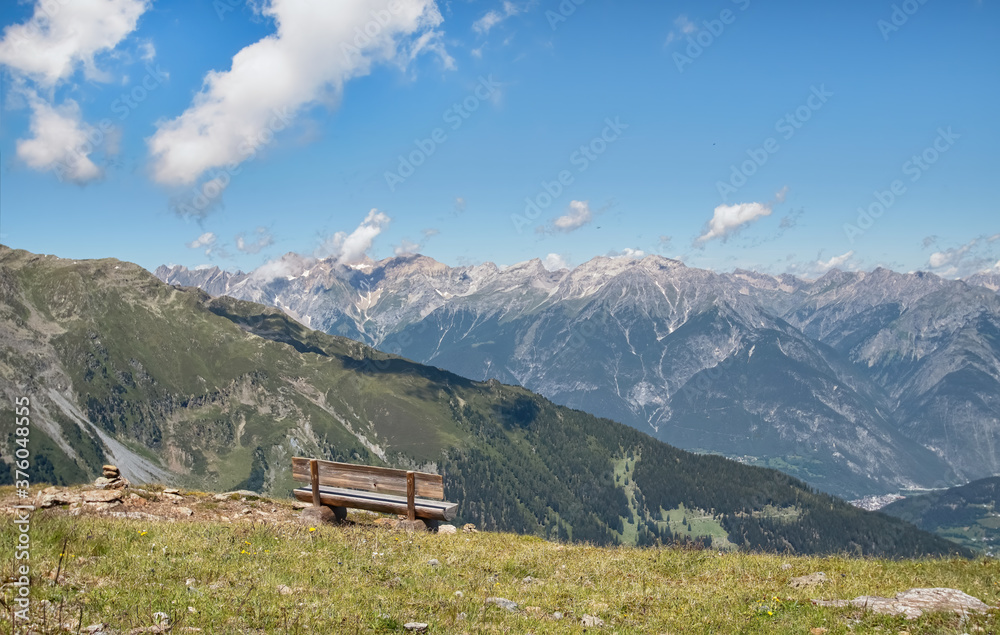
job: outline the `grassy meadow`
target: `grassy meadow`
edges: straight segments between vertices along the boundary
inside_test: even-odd
[[[956,615],[932,614],[911,621],[850,608],[813,607],[810,598],[850,599],[860,595],[892,595],[913,587],[954,587],[995,606],[1000,600],[1000,562],[992,559],[886,560],[839,557],[802,557],[670,548],[601,547],[551,542],[534,537],[488,532],[445,534],[395,531],[372,515],[351,513],[349,525],[312,527],[300,524],[290,501],[216,501],[209,494],[185,493],[180,509],[193,511],[189,518],[119,518],[87,513],[74,516],[66,507],[36,511],[31,524],[31,612],[35,632],[74,632],[100,622],[122,633],[156,624],[155,612],[167,613],[174,632],[237,633],[404,633],[406,622],[426,622],[430,633],[897,633],[1000,632],[1000,612],[973,616],[963,624]],[[0,528],[0,551],[11,574],[17,529],[6,519]],[[789,587],[790,578],[819,571],[829,576],[828,584],[802,589]],[[502,597],[518,604],[513,612],[486,600]],[[14,587],[7,585],[2,594],[5,613],[12,602]],[[584,615],[599,618],[603,626],[584,626]],[[0,632],[10,632],[10,612],[0,622]]]

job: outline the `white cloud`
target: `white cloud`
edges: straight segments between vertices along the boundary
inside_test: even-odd
[[[189,248],[199,248],[205,246],[211,246],[216,242],[217,238],[213,232],[205,232],[194,240],[185,245]]]
[[[251,276],[255,279],[263,281],[268,281],[294,275],[299,275],[306,269],[312,267],[315,261],[313,258],[289,252],[278,259],[269,261],[259,267],[252,272]]]
[[[194,240],[186,244],[187,248],[197,249],[204,248],[204,252],[206,256],[211,256],[216,249],[217,237],[213,232],[205,232]]]
[[[399,245],[395,246],[393,250],[396,256],[402,256],[413,255],[419,252],[421,245],[419,244],[404,238]]]
[[[317,256],[335,258],[338,264],[354,264],[364,260],[375,239],[391,221],[390,217],[376,209],[372,209],[363,221],[352,233],[338,232],[324,241],[323,245],[317,250]]]
[[[413,255],[421,252],[429,239],[439,234],[440,230],[432,228],[422,230],[422,238],[420,242],[414,242],[406,238],[402,239],[400,244],[393,248],[394,254],[397,256]]]
[[[701,243],[717,238],[724,238],[741,227],[761,217],[770,215],[772,211],[770,205],[754,202],[732,205],[721,205],[715,208],[713,217],[709,222],[706,232],[695,241]]]
[[[135,29],[139,18],[150,5],[144,0],[70,0],[56,2],[38,2],[35,6],[33,17],[26,23],[5,27],[0,45],[0,62],[19,73],[30,77],[43,86],[50,87],[72,75],[81,64],[90,79],[101,78],[94,59],[98,53],[110,50]]]
[[[943,252],[934,252],[929,259],[929,266],[932,268],[938,268],[943,266],[953,259],[953,255]]]
[[[155,47],[152,41],[147,40],[139,44],[141,59],[148,62],[154,60],[156,55]]]
[[[542,261],[543,266],[550,271],[555,271],[563,269],[570,269],[571,267],[567,263],[565,259],[562,255],[555,253],[549,253]]]
[[[644,251],[640,249],[626,248],[617,252],[611,252],[607,255],[612,258],[619,258],[640,259],[646,256]]]
[[[100,178],[103,173],[90,158],[96,144],[106,140],[110,131],[99,131],[83,122],[80,108],[76,101],[68,99],[60,106],[55,106],[54,93],[57,83],[69,79],[80,66],[88,79],[106,81],[110,79],[98,70],[95,55],[111,50],[135,29],[139,18],[149,6],[145,0],[76,0],[65,2],[40,2],[35,5],[32,17],[26,22],[5,27],[0,42],[0,63],[11,71],[15,93],[23,94],[32,112],[29,125],[32,137],[16,141],[17,157],[34,170],[54,171],[60,179],[81,184]],[[39,96],[39,88],[46,96]]]
[[[665,44],[669,44],[683,35],[688,35],[695,32],[697,30],[697,26],[684,15],[679,15],[674,21],[675,28],[668,33]]]
[[[503,20],[503,16],[496,10],[491,10],[473,23],[473,30],[479,33],[488,33],[491,28]]]
[[[424,50],[436,52],[446,68],[455,65],[442,46],[442,33],[434,29],[443,21],[434,0],[396,0],[389,9],[383,0],[341,0],[337,2],[313,2],[309,0],[269,0],[259,11],[277,25],[276,32],[240,50],[234,57],[229,71],[211,71],[205,78],[203,88],[186,111],[173,120],[162,122],[148,142],[156,181],[177,185],[193,183],[207,170],[247,160],[304,108],[319,103],[332,103],[339,98],[346,81],[368,74],[377,63],[394,63],[403,66]]]
[[[773,275],[784,273],[815,280],[833,269],[837,269],[849,271],[859,271],[866,267],[864,260],[858,257],[855,251],[851,250],[843,254],[832,256],[824,261],[818,254],[817,259],[802,261],[797,259],[797,255],[793,253],[787,254],[783,261],[772,266],[758,265],[748,263],[742,266]],[[875,266],[884,266],[898,270],[899,266],[879,264]]]
[[[557,218],[553,223],[553,227],[557,230],[569,233],[584,226],[592,221],[593,215],[589,207],[589,201],[571,201],[569,205],[569,211],[564,215]]]
[[[385,228],[391,220],[388,216],[373,208],[354,231],[349,234],[342,231],[330,236],[317,248],[312,256],[290,252],[277,259],[270,260],[253,271],[251,275],[256,279],[266,281],[284,277],[301,275],[303,271],[314,266],[317,258],[333,258],[338,264],[351,265],[364,261],[375,239]]]
[[[928,266],[935,273],[944,277],[964,277],[991,267],[991,263],[997,258],[997,247],[993,245],[1000,239],[1000,233],[991,236],[983,235],[979,236],[962,245],[934,252],[930,256],[928,260]]]
[[[520,9],[515,3],[508,1],[503,2],[502,10],[490,10],[479,19],[474,22],[472,27],[475,32],[486,35],[495,26],[507,18],[520,13]]]
[[[54,171],[60,179],[82,184],[102,177],[102,171],[90,158],[93,148],[87,135],[101,134],[83,122],[79,106],[74,100],[68,100],[61,106],[55,107],[32,92],[26,95],[32,112],[29,126],[32,137],[16,141],[16,152],[18,157],[33,169],[41,171]]]
[[[724,243],[728,236],[746,225],[762,217],[769,216],[774,206],[784,202],[789,190],[788,186],[784,186],[776,193],[771,201],[764,203],[755,202],[732,205],[721,205],[715,208],[712,218],[705,229],[705,233],[696,239],[695,244],[701,243],[718,238],[722,238]],[[782,230],[795,225],[793,219],[789,222],[783,219],[781,225]]]
[[[832,257],[828,261],[817,260],[816,264],[819,271],[824,272],[834,268],[838,268],[842,266],[853,257],[855,252],[852,250],[841,255]]]
[[[246,233],[241,233],[236,236],[235,241],[237,250],[244,253],[251,254],[256,254],[265,248],[273,244],[273,237],[267,229],[263,227],[257,227],[254,233],[255,240],[246,239]]]

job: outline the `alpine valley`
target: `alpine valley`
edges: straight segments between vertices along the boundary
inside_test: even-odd
[[[682,449],[731,457],[746,463],[777,468],[822,490],[849,498],[916,488],[943,488],[1000,473],[1000,274],[979,274],[963,281],[921,273],[831,271],[816,280],[743,271],[715,273],[655,255],[639,259],[598,257],[571,270],[548,271],[538,259],[503,268],[487,264],[452,268],[419,254],[347,265],[289,254],[250,273],[162,266],[155,273],[162,281],[277,307],[312,328],[345,337],[480,381],[490,379],[521,385],[560,404],[625,423]]]
[[[30,399],[31,483],[77,483],[101,474],[101,463],[114,462],[132,481],[155,481],[204,490],[246,488],[286,497],[291,489],[290,458],[299,455],[437,471],[445,476],[445,497],[459,504],[459,519],[491,529],[603,544],[693,541],[720,549],[758,549],[788,553],[845,553],[899,557],[952,554],[971,555],[971,551],[893,517],[856,508],[781,472],[678,449],[633,428],[553,403],[525,388],[491,380],[479,382],[374,349],[358,341],[309,329],[273,307],[165,284],[137,265],[112,259],[73,261],[0,247],[0,390],[7,401]],[[578,315],[593,301],[607,303],[607,322],[584,340],[595,343],[619,327],[627,345],[650,347],[659,335],[697,329],[671,349],[695,376],[704,371],[692,352],[717,357],[727,378],[740,374],[725,367],[745,338],[754,352],[745,355],[774,381],[771,364],[796,379],[795,389],[829,386],[832,401],[881,436],[872,455],[900,458],[898,468],[920,473],[920,461],[934,461],[926,478],[952,477],[936,454],[912,442],[905,453],[894,447],[907,436],[892,429],[890,417],[869,414],[885,396],[830,346],[815,342],[740,296],[662,288],[666,302],[642,304],[637,285],[657,285],[639,267],[678,267],[670,262],[614,263],[623,279],[572,279],[565,273],[546,274],[533,264],[504,273],[492,268],[456,272],[419,258],[390,261],[364,271],[315,263],[309,269],[244,289],[255,293],[316,276],[328,282],[315,288],[315,308],[326,307],[329,329],[384,342],[388,336],[372,315],[396,315],[395,337],[458,359],[462,333],[479,327],[459,304],[429,305],[427,293],[495,305],[479,318],[493,323],[494,339],[466,348],[502,351],[502,343],[521,341],[505,328],[536,316],[535,338],[554,328],[543,316],[568,310],[575,296]],[[565,388],[568,396],[603,381],[569,333],[560,353],[580,361],[578,382]],[[611,340],[589,356],[607,371],[621,344]],[[990,292],[969,287],[959,306],[990,302]],[[0,439],[15,445],[13,417],[0,419]],[[655,306],[671,307],[678,320],[661,323],[651,318]],[[688,398],[714,400],[719,378],[712,378],[706,391]],[[812,396],[799,398],[802,417],[815,407]],[[553,290],[565,286],[566,299],[552,305]],[[0,472],[7,483],[14,475],[9,462]],[[733,421],[760,430],[762,420]],[[391,281],[411,286],[386,292]],[[335,312],[336,296],[351,300]]]

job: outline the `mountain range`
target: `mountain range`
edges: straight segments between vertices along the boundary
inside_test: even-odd
[[[740,270],[720,274],[654,255],[639,259],[598,257],[571,270],[548,271],[538,259],[503,268],[490,263],[453,268],[419,255],[350,264],[289,254],[250,273],[163,266],[154,275],[166,282],[278,307],[304,324],[475,379],[518,384],[561,404],[625,423],[679,447],[781,469],[825,491],[847,497],[953,485],[1000,473],[1000,273],[982,273],[965,280],[949,280],[927,273],[830,271],[817,280]]]
[[[101,473],[102,463],[114,462],[133,481],[155,481],[203,490],[251,489],[284,497],[292,490],[291,456],[302,455],[367,464],[414,468],[444,474],[445,497],[459,504],[459,522],[474,522],[485,528],[602,544],[694,542],[720,549],[759,549],[789,553],[849,553],[894,556],[968,554],[972,552],[892,517],[858,509],[781,472],[680,450],[627,426],[555,404],[526,389],[492,380],[479,382],[374,349],[357,341],[309,329],[273,307],[165,284],[137,265],[116,260],[71,261],[0,247],[0,391],[8,401],[30,399],[29,468],[32,483],[82,483]],[[13,417],[0,419],[0,438],[13,447],[15,436]],[[1,458],[0,481],[13,483],[13,466]]]

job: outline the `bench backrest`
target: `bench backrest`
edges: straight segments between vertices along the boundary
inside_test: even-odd
[[[319,485],[408,496],[408,473],[413,475],[413,496],[424,498],[444,500],[443,478],[441,475],[379,467],[351,464],[320,460],[316,460]],[[298,481],[312,482],[311,458],[293,457],[292,462],[293,478]]]

